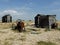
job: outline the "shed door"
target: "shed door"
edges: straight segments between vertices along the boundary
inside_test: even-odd
[[[10,22],[10,16],[7,16],[7,22]]]
[[[50,16],[49,18],[49,24],[50,26],[53,22],[52,18]]]
[[[56,22],[55,18],[51,17],[49,17],[49,25],[50,25]]]
[[[38,27],[40,24],[40,16],[38,16],[38,21],[37,19],[38,23]]]

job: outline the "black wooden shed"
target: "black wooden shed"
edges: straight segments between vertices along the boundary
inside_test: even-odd
[[[37,16],[35,16],[35,26],[37,27],[48,28],[49,28],[49,26],[53,27],[51,26],[56,23],[56,15],[47,15],[37,14]]]
[[[10,23],[8,22],[12,22],[12,16],[9,14],[6,15],[2,17],[2,22],[4,23],[5,22]]]

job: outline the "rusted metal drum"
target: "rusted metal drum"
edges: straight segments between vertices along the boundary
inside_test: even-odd
[[[17,28],[19,31],[20,32],[24,30],[25,30],[24,22],[20,19],[18,20],[17,21]]]

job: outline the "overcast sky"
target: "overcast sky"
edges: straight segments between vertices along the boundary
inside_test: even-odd
[[[2,16],[6,14],[11,14],[12,17],[14,17],[12,18],[16,20],[17,19],[29,20],[33,20],[35,16],[39,13],[40,14],[50,14],[48,15],[52,14],[50,15],[56,14],[57,17],[56,17],[59,21],[60,19],[60,0],[0,0],[0,20]]]

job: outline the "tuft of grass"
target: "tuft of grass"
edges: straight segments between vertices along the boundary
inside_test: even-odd
[[[7,29],[12,27],[12,23],[0,23],[0,28],[3,29]]]
[[[9,42],[5,41],[4,44],[5,45],[9,45]]]
[[[56,28],[59,30],[60,30],[60,28]]]
[[[52,30],[48,28],[47,29],[46,27],[45,32],[50,31]]]
[[[19,38],[18,40],[25,41],[26,38],[24,36],[23,38]]]
[[[45,32],[49,31],[47,30],[46,28]]]
[[[14,38],[10,38],[7,40],[14,40]]]
[[[4,45],[12,45],[12,43],[6,40],[4,43]]]
[[[0,32],[1,33],[5,33],[7,32],[1,31]]]
[[[19,40],[24,41],[25,41],[26,38],[24,34],[23,37],[22,35],[20,39],[19,37]]]
[[[36,45],[57,45],[55,43],[49,42],[40,41],[36,43],[38,44]]]

